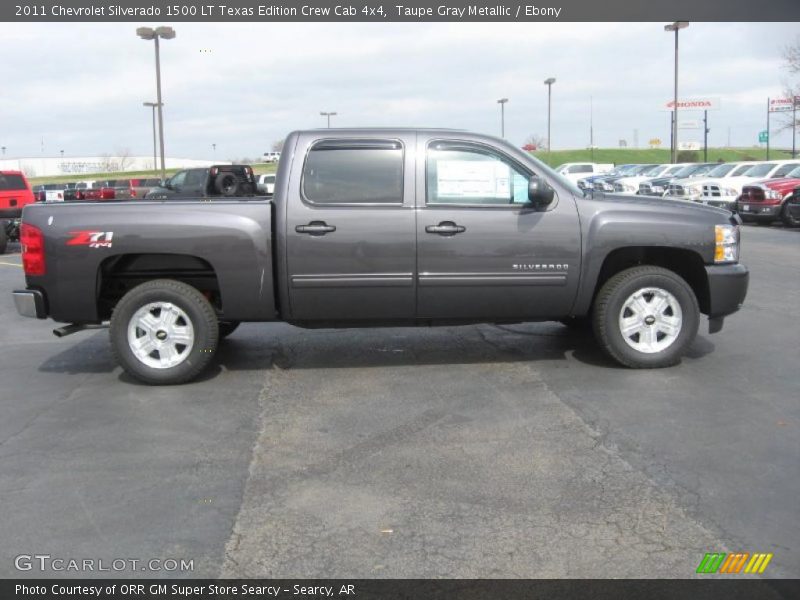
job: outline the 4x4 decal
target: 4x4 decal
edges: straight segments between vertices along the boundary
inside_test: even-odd
[[[88,246],[91,248],[108,248],[112,247],[113,231],[74,231],[69,233],[72,237],[67,241],[67,245],[72,246]]]

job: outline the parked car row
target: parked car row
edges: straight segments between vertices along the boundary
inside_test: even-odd
[[[132,179],[97,180],[36,185],[32,188],[37,202],[84,201],[141,198],[145,196],[147,192],[161,184],[161,180],[157,178],[136,178]]]
[[[789,205],[796,189],[800,187],[800,159],[765,161],[747,161],[724,163],[642,164],[619,165],[607,173],[593,175],[579,179],[576,184],[584,191],[637,195],[658,196],[669,199],[692,201],[726,209],[739,213],[744,222],[771,222],[779,219],[789,226],[796,226],[800,224],[793,214],[794,201]]]

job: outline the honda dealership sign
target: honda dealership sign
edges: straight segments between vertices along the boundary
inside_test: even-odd
[[[794,96],[794,104],[792,98],[777,98],[769,100],[769,112],[774,112],[791,111],[795,107],[800,107],[800,96]]]
[[[709,98],[685,99],[678,100],[678,111],[689,110],[699,110],[703,111],[708,110],[718,110],[720,107],[720,98],[714,97]],[[675,105],[674,99],[664,103],[663,110],[670,111],[670,112],[674,111]]]

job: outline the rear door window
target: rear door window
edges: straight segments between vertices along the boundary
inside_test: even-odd
[[[303,171],[302,188],[304,198],[308,203],[326,205],[369,204],[403,204],[403,148],[401,142],[394,140],[323,140],[312,146],[306,158]]]

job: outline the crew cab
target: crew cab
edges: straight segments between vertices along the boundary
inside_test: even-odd
[[[796,226],[797,222],[789,209],[788,201],[800,183],[800,167],[797,167],[782,177],[754,182],[743,186],[742,193],[737,202],[737,210],[744,222],[752,222],[769,223],[779,219],[787,226]]]
[[[153,200],[206,198],[217,197],[232,197],[238,195],[255,195],[257,191],[253,172],[251,167],[246,165],[216,165],[206,168],[192,168],[179,171],[160,185],[153,188],[146,194],[144,198]]]
[[[278,168],[274,198],[199,198],[182,202],[159,201],[33,205],[24,208],[22,231],[26,287],[12,293],[20,314],[69,324],[54,331],[58,336],[108,323],[112,353],[129,374],[149,384],[174,384],[192,380],[212,361],[220,340],[244,321],[281,321],[312,328],[560,321],[573,325],[591,324],[599,344],[619,364],[633,368],[666,367],[678,363],[698,332],[701,314],[707,314],[710,334],[721,329],[725,316],[737,311],[744,301],[750,274],[739,261],[739,219],[730,212],[697,204],[600,193],[587,195],[533,156],[496,137],[451,130],[405,129],[324,129],[290,133]]]
[[[0,254],[5,254],[8,242],[18,239],[20,218],[22,210],[25,206],[34,202],[35,198],[30,186],[23,172],[15,170],[0,170]]]

